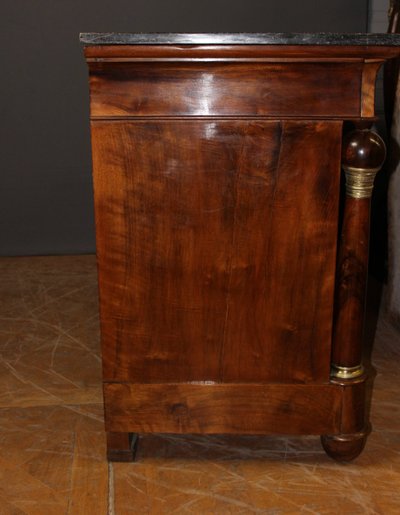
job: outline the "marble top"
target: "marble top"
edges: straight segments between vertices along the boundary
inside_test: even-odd
[[[247,44],[262,45],[311,45],[334,46],[400,46],[400,34],[360,33],[347,34],[343,33],[80,33],[80,42],[86,45],[163,45],[167,44],[186,45],[204,44],[235,45]]]

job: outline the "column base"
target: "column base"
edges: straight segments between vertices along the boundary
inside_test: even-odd
[[[324,449],[328,456],[339,462],[349,462],[358,457],[363,450],[365,446],[367,438],[370,432],[369,428],[367,429],[353,434],[331,435],[321,435],[321,442]]]

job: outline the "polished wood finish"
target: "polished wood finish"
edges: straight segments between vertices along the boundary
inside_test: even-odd
[[[91,79],[91,117],[160,116],[235,116],[310,117],[314,116],[351,118],[359,116],[362,73],[362,63],[264,63],[186,63],[158,63],[156,67],[150,63],[135,63],[91,62],[90,67]]]
[[[341,422],[340,414],[342,401],[340,388],[329,384],[322,385],[262,384],[237,383],[233,384],[152,384],[106,383],[104,387],[105,391],[106,429],[112,431],[187,433],[292,434],[319,434],[323,432],[339,433]]]
[[[365,305],[366,283],[368,268],[369,214],[370,208],[370,199],[353,199],[347,198],[345,206],[341,240],[339,247],[336,300],[336,305],[333,336],[333,346],[332,361],[336,364],[348,367],[354,367],[360,364],[362,353],[363,322]]]
[[[332,360],[335,365],[351,368],[361,365],[362,355],[363,326],[366,294],[366,284],[368,268],[370,201],[375,175],[382,165],[386,154],[385,145],[377,134],[367,129],[359,129],[348,134],[343,140],[342,162],[346,175],[346,192],[343,219],[338,257],[337,282],[335,298],[335,318],[333,326],[333,343]]]
[[[321,436],[321,442],[327,454],[334,459],[340,462],[348,462],[353,460],[358,457],[365,447],[367,437],[369,433],[368,431],[349,435],[338,435],[340,436],[333,435],[327,436],[325,435]]]
[[[274,59],[279,62],[286,59],[303,60],[319,60],[329,63],[332,59],[341,61],[352,60],[363,62],[370,59],[379,59],[384,60],[399,56],[399,48],[392,46],[353,46],[331,45],[327,46],[319,45],[273,45],[197,44],[139,45],[100,45],[86,46],[84,52],[88,62],[98,61],[105,61],[109,59],[114,59],[120,62],[127,59],[135,61],[145,59],[157,60],[162,59],[169,59],[175,62],[185,59],[230,60],[235,61],[245,59],[249,61],[255,61],[259,59]]]
[[[379,169],[382,165],[386,156],[386,150],[383,142],[378,134],[367,128],[365,129],[359,129],[352,131],[345,136],[343,140],[342,153],[342,164],[345,169],[349,167],[355,169],[359,169],[362,176],[364,170],[375,169]]]
[[[369,430],[369,424],[365,416],[365,392],[366,376],[362,365],[363,343],[363,327],[366,296],[366,284],[368,269],[368,257],[370,202],[375,175],[382,165],[386,154],[385,144],[377,134],[366,128],[353,131],[345,136],[342,149],[342,163],[346,178],[346,194],[344,202],[344,212],[339,249],[335,299],[335,311],[332,347],[332,382],[343,386],[341,435],[322,436],[322,443],[327,453],[341,461],[348,461],[358,456],[364,447]]]
[[[91,118],[104,116],[173,115],[246,115],[322,117],[350,119],[374,116],[375,81],[377,72],[386,58],[397,55],[399,50],[393,47],[333,46],[227,45],[102,45],[85,47],[85,51],[91,74]],[[208,81],[211,75],[206,74],[210,66],[213,71],[213,77],[218,83],[212,87],[212,94],[207,94]],[[199,98],[206,97],[212,101],[212,105],[199,104]],[[263,75],[256,86],[253,75]],[[263,79],[267,72],[269,77],[268,82]],[[224,95],[228,88],[230,96]]]
[[[92,137],[105,408],[109,460],[132,457],[127,433],[155,432],[323,434],[322,441],[328,454],[341,460],[350,459],[362,450],[368,430],[364,409],[365,379],[361,367],[362,332],[368,250],[369,198],[346,198],[341,241],[339,237],[340,169],[343,119],[370,123],[374,116],[374,81],[381,62],[399,52],[391,47],[364,46],[204,45],[149,45],[93,45],[85,48],[90,70]],[[344,167],[375,169],[382,157],[379,149],[367,148],[368,160],[358,162],[345,143]],[[374,135],[363,131],[361,141],[374,145]],[[357,377],[349,379],[346,374],[351,367],[357,367]],[[344,375],[330,373],[332,362]]]
[[[342,380],[333,377],[331,383],[340,386],[342,390],[341,395],[342,402],[340,420],[340,429],[337,434],[326,434],[321,436],[321,443],[327,454],[334,459],[341,462],[348,462],[357,458],[364,448],[371,429],[366,412],[366,385],[367,375],[364,373],[358,377],[352,379]]]
[[[365,431],[368,426],[368,422],[365,416],[365,384],[366,376],[364,375],[351,381],[343,381],[342,386],[342,401],[341,422],[340,433],[348,435],[352,434],[356,434],[361,431]]]
[[[377,60],[369,60],[365,62],[362,75],[361,103],[361,117],[366,118],[373,117],[375,113],[375,85],[377,74],[383,62],[382,60],[375,59]]]
[[[175,381],[240,381],[317,382],[329,380],[337,224],[337,201],[341,129],[340,122],[187,121],[92,122],[94,173],[96,196],[97,244],[103,334],[104,380],[144,382]],[[305,221],[300,227],[292,227],[296,218]],[[327,152],[319,158],[319,150],[323,145]],[[128,263],[125,249],[130,249]],[[308,301],[303,303],[305,291]]]

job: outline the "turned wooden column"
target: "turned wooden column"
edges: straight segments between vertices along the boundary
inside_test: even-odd
[[[346,194],[340,244],[339,244],[333,337],[331,376],[331,382],[343,388],[341,435],[322,436],[322,442],[327,453],[336,459],[346,461],[353,459],[362,451],[370,428],[365,420],[365,384],[366,376],[362,363],[364,318],[368,269],[370,205],[375,176],[383,164],[386,153],[385,144],[378,134],[368,129],[358,129],[346,135],[343,142],[342,163],[346,179]]]
[[[379,135],[368,129],[351,131],[343,140],[342,164],[346,178],[346,195],[342,230],[338,256],[337,285],[335,300],[335,314],[333,338],[332,367],[332,377],[346,380],[353,379],[363,374],[362,357],[363,323],[365,306],[368,265],[370,202],[375,177],[382,165],[386,155],[385,144]]]

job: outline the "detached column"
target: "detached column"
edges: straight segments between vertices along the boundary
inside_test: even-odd
[[[343,388],[341,427],[341,435],[322,435],[322,443],[327,453],[337,460],[348,461],[353,459],[363,450],[369,430],[365,417],[365,387],[366,375],[362,364],[364,319],[368,265],[369,230],[370,220],[370,203],[375,177],[384,162],[386,153],[385,144],[378,134],[368,129],[351,131],[343,140],[342,164],[346,178],[346,193],[341,240],[339,246],[333,339],[331,382]]]

